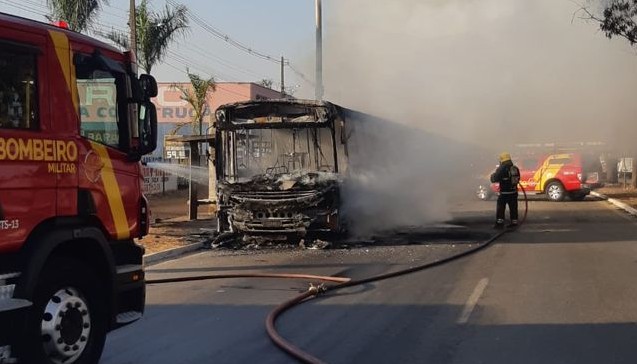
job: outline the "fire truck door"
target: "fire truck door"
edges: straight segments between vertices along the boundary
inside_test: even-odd
[[[57,154],[53,153],[55,142],[49,133],[50,129],[50,116],[47,103],[48,85],[46,66],[46,45],[44,36],[0,26],[0,250],[16,250],[26,238],[29,232],[40,222],[55,215],[56,201],[56,179],[51,168],[55,161]]]
[[[129,99],[126,74],[117,70],[105,68],[102,63],[92,61],[87,54],[86,59],[76,62],[76,80],[81,108],[86,111],[80,114],[80,124],[81,134],[88,148],[85,158],[89,162],[83,168],[85,173],[80,175],[80,188],[92,191],[97,205],[97,215],[104,223],[106,229],[111,237],[117,239],[126,239],[131,237],[131,231],[135,231],[137,227],[140,192],[139,163],[130,161],[125,151],[125,147],[128,130],[128,117]]]

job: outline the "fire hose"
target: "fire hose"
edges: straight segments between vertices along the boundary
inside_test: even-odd
[[[519,223],[521,225],[524,223],[527,217],[528,211],[528,198],[525,190],[522,184],[520,183],[518,184],[523,193],[524,198],[525,208],[523,216]]]
[[[429,269],[459,260],[485,249],[507,232],[506,230],[497,233],[481,244],[457,254],[432,262],[396,271],[356,280],[346,277],[325,276],[289,273],[264,273],[207,275],[148,280],[146,284],[154,284],[206,280],[236,278],[266,278],[289,279],[301,279],[337,283],[328,287],[324,284],[316,285],[311,284],[308,290],[284,302],[276,307],[267,315],[265,324],[267,334],[275,345],[292,357],[303,363],[320,364],[324,362],[299,348],[279,334],[276,329],[276,320],[284,313],[290,309],[320,295],[351,287],[377,282]],[[524,188],[520,183],[519,186],[523,193],[525,205],[523,216],[519,223],[521,225],[525,222],[528,214],[528,198]]]

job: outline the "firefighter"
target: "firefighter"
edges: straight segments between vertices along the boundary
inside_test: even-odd
[[[489,177],[492,183],[499,183],[499,195],[497,201],[495,229],[500,229],[504,228],[504,221],[506,204],[509,206],[509,210],[511,222],[509,226],[513,228],[517,226],[518,222],[518,197],[517,186],[520,180],[520,173],[518,168],[513,163],[509,153],[504,152],[499,155],[500,164],[494,173]]]

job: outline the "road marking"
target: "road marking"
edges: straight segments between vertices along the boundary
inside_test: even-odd
[[[457,321],[458,324],[466,324],[468,321],[474,309],[484,290],[488,284],[489,280],[488,278],[482,278],[478,283],[474,289],[472,293],[468,299],[460,316]]]
[[[561,232],[570,232],[579,231],[575,229],[561,229],[543,228],[545,229],[539,228],[535,229],[531,228],[525,228],[523,231],[526,233],[542,233]]]

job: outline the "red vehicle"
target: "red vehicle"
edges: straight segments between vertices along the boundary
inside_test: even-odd
[[[152,152],[156,145],[156,111],[149,99],[156,95],[156,82],[148,75],[137,76],[132,56],[91,38],[50,25],[0,13],[0,363],[94,363],[99,360],[107,332],[140,318],[144,310],[145,294],[144,272],[142,264],[143,248],[135,244],[134,239],[147,233],[149,221],[147,202],[141,191],[142,179],[140,161],[142,155]]]
[[[566,153],[546,154],[538,157],[531,156],[514,159],[514,163],[519,167],[521,175],[521,184],[528,193],[546,194],[547,198],[552,201],[562,201],[567,195],[573,200],[583,200],[590,192],[591,188],[599,186],[599,171],[595,163],[589,163],[581,153]],[[490,183],[479,186],[477,196],[482,199],[488,199],[499,192],[497,183]]]

